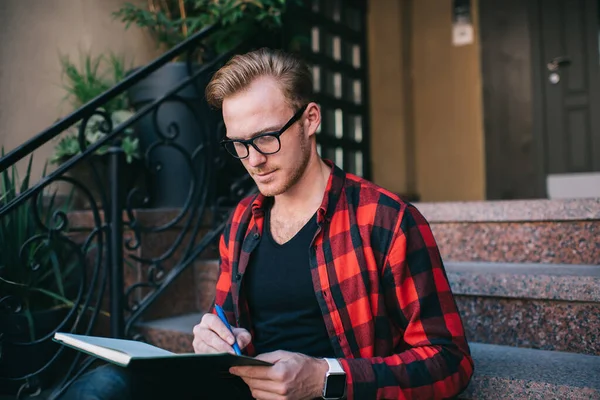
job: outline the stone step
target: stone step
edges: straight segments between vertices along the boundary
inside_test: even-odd
[[[481,202],[417,203],[415,205],[429,221],[444,260],[459,261],[521,262],[563,264],[600,264],[600,243],[597,238],[600,237],[600,199],[561,200],[526,200]]]
[[[178,316],[139,323],[136,327],[146,340],[148,342],[158,347],[177,353],[188,353],[193,352],[193,348],[192,344],[193,338],[193,327],[199,323],[204,313],[200,313],[196,312]]]
[[[468,387],[459,398],[463,399],[600,399],[600,357],[581,354],[520,348],[490,344],[470,343],[471,350],[475,365],[475,373]],[[176,317],[142,323],[139,328],[150,343],[177,353],[192,352],[192,329],[202,318],[202,312]]]
[[[445,262],[447,272],[464,324],[468,339],[478,342],[572,352],[595,355],[600,355],[600,266],[541,264]],[[202,315],[212,304],[218,271],[218,260],[204,260],[197,263],[189,280],[183,280],[185,287],[173,292],[169,298],[159,301],[162,314],[173,317],[181,314],[184,322],[187,315]],[[188,312],[176,306],[183,298]]]
[[[468,387],[459,398],[464,399],[484,399],[488,400],[503,399],[525,399],[529,400],[546,399],[600,399],[600,357],[573,353],[540,350],[476,343],[470,343],[471,352],[475,363],[475,373]]]
[[[144,320],[153,320],[209,310],[208,309],[212,303],[215,292],[215,288],[218,276],[218,261],[213,259],[199,259],[190,267],[179,276],[165,291],[162,295],[148,310],[144,316]]]
[[[478,342],[551,350],[556,350],[595,355],[600,355],[600,265],[574,265],[517,263],[463,262],[446,261],[445,265],[450,283],[460,311],[468,340]]]
[[[192,237],[191,232],[196,228],[195,223],[189,224],[189,212],[183,219],[179,220],[180,209],[162,209],[152,209],[134,210],[132,214],[136,225],[143,228],[138,241],[133,231],[127,227],[132,222],[125,211],[123,217],[126,224],[123,235],[125,260],[124,271],[124,285],[126,289],[135,285],[136,289],[127,297],[128,305],[133,306],[147,294],[149,289],[142,284],[148,284],[149,275],[153,275],[158,280],[165,275],[182,259],[184,250],[188,248]],[[203,260],[212,260],[218,257],[217,244],[213,243],[207,247],[190,268],[185,271],[165,290],[160,299],[145,312],[144,318],[152,320],[198,311],[200,305],[196,293],[196,276],[201,275],[200,280],[216,280],[216,274],[203,264]],[[89,210],[69,212],[69,226],[74,233],[73,240],[83,242],[95,227],[94,214]],[[198,234],[194,236],[194,244],[198,244],[210,228],[213,217],[208,209],[203,215]],[[148,260],[160,260],[160,266],[163,270],[159,272],[149,266]],[[88,276],[92,276],[93,272],[91,268],[95,266],[94,258],[95,254],[92,250],[88,264],[89,269]],[[109,292],[105,291],[104,303],[109,304]],[[146,260],[138,263],[132,256]],[[105,219],[101,211],[98,218]]]
[[[195,286],[196,306],[196,310],[200,312],[205,312],[210,309],[214,300],[216,285],[219,274],[219,263],[218,259],[208,259],[198,262],[195,271],[194,282]]]

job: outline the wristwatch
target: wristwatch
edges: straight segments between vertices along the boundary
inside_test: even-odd
[[[341,399],[345,396],[346,382],[346,374],[338,360],[334,358],[323,358],[328,363],[329,367],[325,376],[325,380],[322,394],[322,398],[326,400],[332,400]]]

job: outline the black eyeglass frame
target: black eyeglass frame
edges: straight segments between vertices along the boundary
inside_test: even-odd
[[[292,126],[296,122],[297,122],[309,105],[307,104],[300,108],[280,130],[275,132],[266,132],[249,139],[225,139],[220,142],[221,144],[230,155],[238,159],[244,159],[248,157],[250,152],[248,147],[251,146],[258,152],[264,155],[271,155],[281,151],[281,145],[280,136]],[[278,149],[273,152],[262,152],[254,142],[255,140],[266,136],[276,137],[278,144]],[[227,145],[231,143],[241,143],[245,146],[247,153],[244,157],[239,157],[227,149]]]

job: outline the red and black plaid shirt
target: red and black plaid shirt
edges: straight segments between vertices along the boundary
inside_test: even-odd
[[[439,399],[453,397],[466,388],[473,373],[473,364],[463,327],[436,243],[427,222],[415,207],[402,201],[398,196],[352,174],[347,174],[327,160],[332,169],[323,201],[317,213],[318,232],[309,251],[314,289],[333,348],[347,374],[347,399]],[[253,331],[245,294],[240,288],[252,252],[257,246],[263,231],[265,198],[258,194],[242,200],[234,211],[220,241],[220,274],[216,289],[216,303],[222,305],[231,324]],[[251,356],[256,355],[251,344],[245,351]]]

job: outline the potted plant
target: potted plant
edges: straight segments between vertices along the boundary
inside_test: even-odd
[[[16,342],[26,343],[35,341],[57,328],[67,315],[80,282],[80,264],[75,260],[73,252],[57,235],[48,234],[46,230],[58,222],[52,218],[56,210],[65,213],[70,210],[69,197],[62,205],[58,205],[55,194],[46,197],[40,196],[36,205],[30,200],[0,219],[0,351],[0,378],[15,378],[36,372],[52,358],[57,350],[57,346],[49,340],[24,346],[11,345]],[[15,165],[0,174],[0,207],[5,205],[28,189],[31,173],[32,158],[30,158],[24,178],[20,180]],[[13,394],[23,382],[2,382],[0,394]],[[59,368],[52,368],[37,377],[43,384],[53,378]],[[63,329],[70,329],[74,321],[69,321]],[[37,209],[38,220],[33,208]]]
[[[70,61],[69,57],[65,56],[60,57],[63,74],[63,87],[66,92],[65,99],[73,109],[77,109],[112,87],[125,77],[125,67],[123,59],[118,57],[111,53],[108,57],[103,55],[94,57],[89,54],[83,56],[79,67]],[[128,128],[120,138],[120,145],[125,155],[126,166],[123,170],[122,180],[124,184],[123,197],[124,202],[130,189],[141,184],[143,165],[139,144],[139,140],[136,136],[133,128]],[[100,200],[99,194],[100,190],[93,176],[92,165],[96,168],[100,179],[100,184],[106,191],[108,196],[108,160],[106,156],[109,146],[107,145],[98,149],[88,163],[81,164],[69,172],[70,176],[82,183],[88,183],[87,188],[91,190],[96,202]],[[53,164],[61,164],[82,151],[79,138],[80,125],[84,122],[79,122],[59,138],[50,160]],[[133,114],[128,103],[127,97],[123,94],[111,100],[98,110],[109,115],[113,128],[130,118]],[[109,125],[104,117],[99,114],[94,114],[88,119],[84,132],[84,137],[86,148],[106,136],[109,131]],[[75,190],[74,208],[90,208],[89,199],[83,196],[81,191]]]
[[[194,70],[230,50],[239,43],[262,32],[269,32],[271,39],[278,36],[272,33],[281,26],[287,0],[148,0],[148,3],[126,3],[112,15],[126,24],[127,29],[132,23],[149,31],[163,50],[168,50],[204,28],[219,23],[219,29],[199,43],[193,65]],[[161,104],[155,115],[150,115],[140,120],[136,127],[139,133],[141,147],[144,151],[157,142],[165,142],[164,137],[177,133],[170,141],[178,146],[164,145],[154,147],[150,155],[149,164],[157,167],[150,188],[151,205],[155,207],[181,207],[188,197],[192,174],[185,157],[190,157],[204,138],[217,135],[221,115],[209,107],[204,99],[204,89],[214,71],[208,71],[192,85],[188,85],[177,94],[180,99],[170,99]],[[167,64],[130,89],[129,96],[132,106],[138,109],[156,100],[190,75],[184,55]],[[181,149],[188,151],[186,155],[181,155]]]

